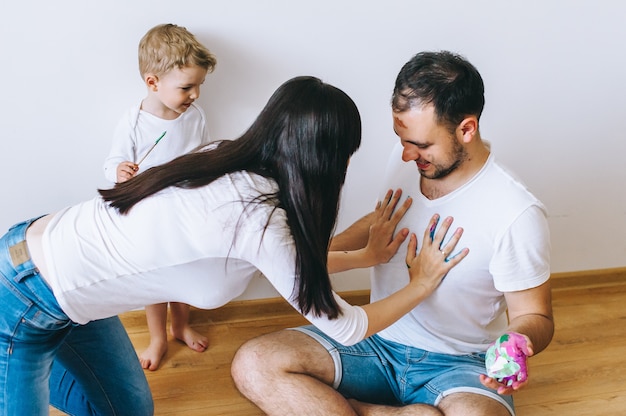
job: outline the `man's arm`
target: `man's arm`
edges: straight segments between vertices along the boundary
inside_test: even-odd
[[[552,339],[554,332],[554,324],[552,308],[550,280],[535,288],[522,291],[505,293],[505,298],[508,306],[509,324],[506,332],[516,332],[526,337],[529,351],[529,357],[542,351],[548,346]],[[525,386],[527,381],[508,387],[482,374],[481,379],[484,385],[497,390],[499,394],[511,394]]]
[[[505,293],[505,297],[508,307],[509,319],[510,323],[507,332],[516,332],[527,336],[531,342],[531,346],[532,355],[539,353],[547,347],[552,339],[554,332],[554,326],[551,297],[551,293],[550,280],[537,287],[522,291]]]

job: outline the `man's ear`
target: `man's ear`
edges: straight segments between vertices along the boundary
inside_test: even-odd
[[[478,120],[476,116],[468,116],[460,122],[457,128],[457,132],[460,136],[460,138],[464,143],[468,143],[472,141],[478,131]]]
[[[144,81],[146,85],[150,90],[155,92],[158,91],[158,84],[159,80],[157,75],[152,73],[145,74]]]

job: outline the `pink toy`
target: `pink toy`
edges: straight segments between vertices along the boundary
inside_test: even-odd
[[[515,382],[522,382],[526,380],[528,376],[527,367],[527,357],[529,353],[526,340],[522,335],[515,333],[506,333],[499,337],[487,350],[485,363],[488,376],[493,378],[507,386],[511,386]]]

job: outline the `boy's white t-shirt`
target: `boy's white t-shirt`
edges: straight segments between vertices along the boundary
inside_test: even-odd
[[[205,112],[193,102],[189,109],[173,120],[166,120],[155,116],[140,109],[140,105],[130,108],[117,125],[109,154],[104,163],[104,173],[107,180],[113,183],[117,182],[117,166],[123,161],[139,162],[150,150],[160,136],[165,132],[166,133],[157,145],[141,163],[137,173],[141,173],[152,167],[165,163],[177,157],[208,143],[210,139],[207,126]]]
[[[436,212],[442,219],[452,215],[454,222],[444,242],[448,240],[454,229],[461,227],[465,230],[452,256],[466,246],[470,250],[468,256],[450,271],[433,294],[400,320],[380,333],[383,338],[429,351],[452,354],[466,354],[485,350],[507,328],[506,304],[503,292],[520,291],[538,286],[549,280],[550,238],[545,208],[521,183],[508,173],[490,156],[481,171],[463,187],[441,198],[429,201],[420,191],[420,176],[415,163],[401,161],[402,146],[397,145],[391,155],[385,181],[385,189],[403,189],[403,197],[412,196],[412,206],[398,225],[397,230],[406,227],[418,236],[418,251],[430,219]],[[406,285],[409,277],[405,261],[406,241],[389,263],[374,267],[372,273],[372,302],[385,297]]]
[[[42,244],[48,268],[47,278],[62,309],[74,321],[81,324],[148,305],[175,301],[210,310],[223,305],[241,294],[259,270],[284,297],[299,311],[293,296],[296,285],[294,243],[287,225],[284,211],[265,204],[246,204],[262,193],[276,192],[276,182],[254,174],[238,172],[222,177],[208,185],[196,189],[168,188],[139,202],[124,216],[98,197],[68,208],[55,215],[44,232]],[[356,343],[364,337],[368,324],[367,315],[361,307],[349,305],[335,294],[343,313],[336,320],[306,315],[308,320],[330,336],[345,344]]]

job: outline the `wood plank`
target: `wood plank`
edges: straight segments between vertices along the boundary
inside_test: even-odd
[[[530,384],[515,396],[517,416],[597,416],[626,414],[626,372],[620,370],[626,367],[626,268],[556,274],[552,278],[556,330],[554,339],[548,348],[529,361]],[[196,329],[209,337],[210,345],[205,353],[194,352],[178,341],[170,340],[168,353],[158,371],[146,373],[154,396],[156,416],[202,416],[221,415],[258,416],[263,414],[237,392],[230,376],[230,363],[237,348],[248,339],[269,332],[306,323],[282,298],[233,302],[219,309],[208,311],[192,309],[191,322]],[[133,311],[120,316],[136,348],[139,352],[148,345],[149,340],[143,311]],[[350,303],[363,304],[368,302],[368,291],[341,293]],[[59,416],[63,414],[52,408],[50,415]]]

